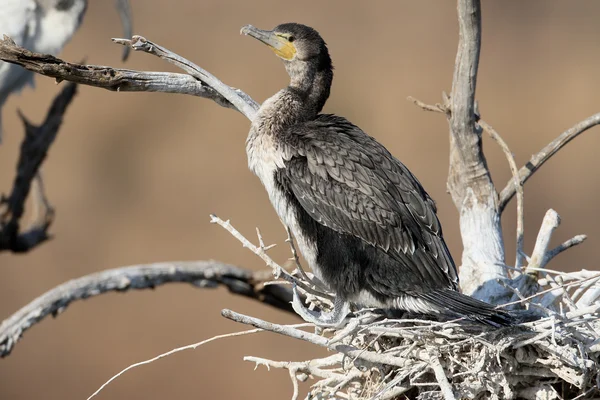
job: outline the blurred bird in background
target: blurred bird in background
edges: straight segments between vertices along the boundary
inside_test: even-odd
[[[80,26],[87,8],[88,0],[0,0],[0,38],[4,35],[8,36],[14,40],[16,44],[34,52],[57,55],[68,42]],[[19,66],[0,61],[0,144],[2,140],[2,107],[11,93],[18,92],[27,84],[33,85],[33,73],[24,69]],[[116,0],[116,7],[120,16],[124,31],[125,37],[132,37],[131,10],[129,0]],[[122,58],[126,60],[130,48],[125,47]]]

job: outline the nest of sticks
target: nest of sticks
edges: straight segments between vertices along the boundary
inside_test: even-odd
[[[338,329],[321,329],[311,324],[279,325],[228,310],[221,312],[225,317],[244,324],[312,343],[331,351],[325,358],[299,361],[276,361],[248,355],[244,360],[270,368],[287,369],[293,384],[292,400],[300,397],[300,382],[310,384],[307,399],[493,399],[573,399],[596,398],[600,392],[600,320],[597,293],[600,287],[600,273],[588,271],[568,273],[532,267],[502,283],[507,295],[503,308],[538,316],[536,320],[501,329],[496,329],[465,320],[435,321],[417,318],[390,318],[378,311],[368,309],[356,310],[345,326]],[[289,273],[271,259],[259,233],[259,245],[253,245],[227,222],[213,216],[213,222],[221,225],[274,269],[276,279],[297,285],[305,296],[306,304],[326,310],[331,307],[331,295],[320,291],[309,274],[302,271],[298,262],[295,273]],[[289,237],[295,261],[298,257]]]

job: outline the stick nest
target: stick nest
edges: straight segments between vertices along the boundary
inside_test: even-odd
[[[559,217],[553,210],[548,210],[533,254],[526,269],[515,269],[512,277],[497,282],[494,303],[531,321],[500,329],[464,320],[442,322],[420,319],[390,319],[375,310],[367,309],[357,310],[345,326],[338,329],[322,329],[307,323],[314,333],[291,326],[279,325],[226,310],[222,312],[225,317],[241,323],[301,340],[329,349],[334,354],[327,357],[297,362],[275,361],[257,357],[244,357],[248,361],[271,368],[287,369],[293,384],[292,400],[299,399],[299,382],[314,380],[306,399],[445,399],[524,399],[539,400],[592,398],[600,389],[600,273],[585,270],[567,273],[548,269],[544,267],[550,258],[547,245],[552,232],[558,225]],[[284,279],[265,284],[293,283],[303,292],[308,307],[331,308],[333,295],[323,291],[322,286],[313,276],[302,269],[289,229],[288,238],[296,268],[291,274],[270,258],[267,252],[272,246],[266,246],[258,230],[258,246],[251,243],[229,223],[213,215],[212,222],[222,226],[272,268],[276,279]],[[564,243],[560,248],[570,248]]]
[[[568,286],[550,307],[541,305],[545,296],[552,295],[553,290],[543,290],[543,286],[529,298],[515,302],[511,308],[531,308],[547,315],[536,321],[523,323],[509,328],[495,329],[466,321],[441,322],[418,319],[388,319],[369,311],[361,312],[345,327],[338,330],[316,330],[317,334],[327,339],[327,347],[357,349],[365,354],[374,355],[368,360],[339,351],[335,356],[301,362],[278,362],[250,357],[245,359],[268,366],[288,369],[295,388],[294,397],[298,397],[297,382],[315,378],[307,398],[312,399],[328,399],[333,398],[356,399],[556,399],[591,398],[600,385],[599,361],[600,351],[600,304],[594,304],[584,308],[568,307],[572,302],[572,296],[585,285],[592,288],[589,281],[596,278],[580,279]],[[310,295],[312,302],[322,305],[328,301]]]

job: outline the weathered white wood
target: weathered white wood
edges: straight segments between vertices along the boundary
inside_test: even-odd
[[[462,265],[459,272],[460,283],[463,293],[471,295],[479,299],[492,302],[506,293],[506,289],[497,283],[497,279],[506,278],[506,271],[504,263],[504,244],[501,232],[500,217],[494,207],[494,203],[490,204],[490,199],[483,203],[479,201],[470,187],[466,192],[465,200],[470,205],[461,207],[460,214],[460,229],[463,245]]]
[[[464,247],[460,273],[461,287],[464,293],[470,294],[482,300],[493,302],[500,292],[507,292],[495,281],[506,276],[504,246],[497,201],[497,194],[488,170],[482,147],[481,130],[476,124],[475,105],[475,96],[481,40],[481,8],[479,0],[459,0],[458,4],[459,38],[451,95],[446,104],[450,133],[450,165],[448,179],[448,189],[459,212],[461,235]]]

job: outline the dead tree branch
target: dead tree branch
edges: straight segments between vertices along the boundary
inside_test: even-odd
[[[47,231],[53,220],[54,212],[45,196],[43,184],[40,172],[40,168],[46,157],[50,147],[54,141],[62,122],[64,114],[76,93],[77,85],[72,83],[64,87],[54,100],[42,125],[36,126],[32,124],[20,113],[21,118],[25,127],[25,136],[21,145],[16,174],[10,196],[0,199],[0,251],[5,250],[16,252],[27,252],[49,238]],[[20,227],[25,208],[25,201],[31,191],[33,195],[34,214],[30,225],[25,231],[21,231]]]
[[[522,185],[547,161],[563,147],[582,133],[595,126],[600,124],[600,113],[591,116],[584,120],[579,122],[569,129],[565,131],[554,140],[534,155],[531,158],[519,171],[519,178]],[[499,195],[498,209],[502,212],[508,203],[516,193],[516,189],[515,182],[511,179]]]
[[[523,186],[519,181],[518,170],[514,156],[507,144],[497,131],[493,127],[483,120],[479,120],[478,124],[489,134],[491,138],[495,140],[504,152],[510,167],[511,172],[513,176],[513,180],[516,186],[517,200],[517,223],[516,246],[516,257],[515,266],[518,270],[523,265],[522,263],[524,256],[523,245],[524,247],[524,191]]]
[[[188,60],[159,45],[152,42],[141,36],[133,36],[131,40],[125,39],[112,39],[116,43],[129,46],[134,50],[145,52],[156,56],[182,69],[195,78],[206,84],[222,96],[238,110],[249,119],[252,120],[259,106],[256,102],[243,92],[226,85],[210,73]]]
[[[448,179],[448,188],[460,215],[461,234],[464,247],[460,277],[462,290],[479,298],[492,302],[505,290],[495,283],[497,279],[507,277],[501,224],[497,204],[497,194],[490,175],[482,147],[481,129],[476,125],[475,104],[475,97],[481,41],[481,6],[479,0],[459,0],[458,5],[459,37],[451,95],[446,101],[445,107],[450,129],[450,165]]]
[[[215,261],[196,261],[194,262],[170,262],[126,267],[107,270],[69,281],[50,290],[27,305],[2,322],[0,326],[0,357],[5,357],[10,353],[25,331],[49,315],[56,316],[65,310],[71,302],[85,299],[113,291],[122,292],[130,290],[153,289],[158,286],[168,283],[188,283],[201,288],[213,288],[224,285],[232,293],[250,298],[289,312],[294,312],[291,306],[292,292],[288,288],[277,285],[262,285],[271,278],[271,274],[262,272],[258,273]]]
[[[124,91],[137,92],[142,91],[185,94],[209,99],[221,106],[238,110],[227,98],[208,85],[187,74],[160,72],[148,72],[114,68],[106,66],[86,65],[67,62],[50,55],[35,53],[18,46],[9,38],[5,36],[0,42],[0,60],[16,64],[36,73],[46,76],[55,78],[59,82],[64,80],[114,91]],[[240,90],[231,88],[248,103],[246,113],[251,108],[258,108],[258,104]]]

